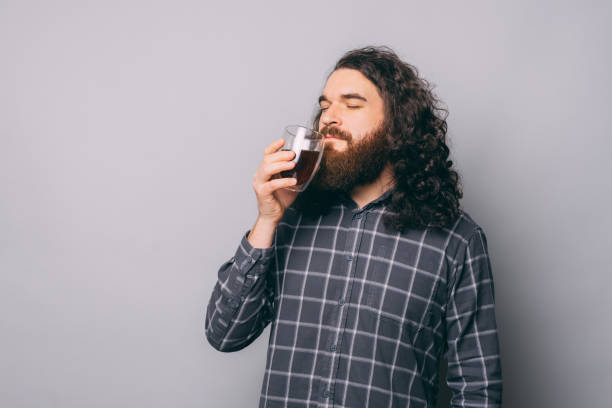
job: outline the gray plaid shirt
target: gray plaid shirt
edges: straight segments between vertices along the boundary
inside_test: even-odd
[[[220,267],[217,282],[208,305],[205,322],[206,337],[212,346],[227,353],[249,346],[271,322],[270,337],[259,407],[434,407],[438,391],[439,358],[443,352],[448,362],[447,382],[453,394],[451,405],[455,407],[501,407],[502,386],[500,354],[494,307],[494,287],[485,233],[465,211],[450,229],[430,228],[423,230],[409,229],[402,234],[386,229],[381,221],[392,189],[361,209],[345,194],[326,215],[307,216],[290,206],[277,228],[272,248],[254,249],[244,235],[234,256]]]

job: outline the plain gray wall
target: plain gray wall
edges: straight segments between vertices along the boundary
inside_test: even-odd
[[[304,1],[300,2],[110,1],[1,1],[0,15],[0,407],[256,407],[264,368],[269,329],[249,348],[228,355],[215,351],[204,338],[204,312],[221,264],[233,255],[243,233],[253,225],[257,209],[251,182],[265,146],[280,136],[283,125],[309,122],[326,77],[336,60],[349,48],[388,44],[405,60],[417,66],[447,106],[451,154],[464,180],[464,207],[486,230],[494,274],[507,407],[609,407],[612,364],[611,193],[611,7],[608,2],[470,2]]]

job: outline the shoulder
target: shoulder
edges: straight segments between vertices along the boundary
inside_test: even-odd
[[[467,211],[461,210],[460,214],[456,222],[453,232],[454,235],[457,239],[465,244],[471,239],[472,239],[475,234],[484,232],[481,226]]]
[[[462,256],[470,242],[478,235],[484,235],[484,231],[480,225],[468,212],[461,210],[459,215],[451,225],[441,228],[437,227],[428,229],[428,238],[437,242],[439,247],[443,249],[448,260],[455,262]]]

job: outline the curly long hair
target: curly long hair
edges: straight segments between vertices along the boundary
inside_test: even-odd
[[[383,219],[385,226],[402,232],[407,228],[448,227],[456,220],[460,213],[460,200],[463,196],[459,174],[453,168],[453,162],[448,159],[450,151],[446,143],[447,125],[446,118],[448,114],[432,91],[430,84],[424,79],[419,77],[416,67],[404,62],[389,47],[373,47],[369,46],[347,52],[336,64],[332,72],[342,68],[357,69],[377,87],[384,101],[389,151],[388,159],[394,171],[395,186],[390,198],[390,203]],[[318,129],[322,111],[318,111],[313,121],[313,128]]]

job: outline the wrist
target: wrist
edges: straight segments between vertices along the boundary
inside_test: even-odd
[[[248,236],[247,239],[251,245],[255,248],[263,249],[271,247],[273,243],[275,231],[279,221],[263,218],[258,218],[255,223]]]
[[[280,221],[280,219],[259,215],[256,220],[255,225],[267,226],[268,227],[276,227]]]

